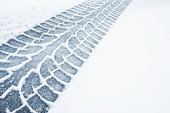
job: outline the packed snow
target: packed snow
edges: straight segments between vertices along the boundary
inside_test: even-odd
[[[56,102],[54,106],[50,109],[49,113],[169,113],[170,111],[170,81],[170,51],[169,53],[170,46],[169,32],[170,20],[170,0],[134,0],[123,13],[104,39],[103,39],[82,68],[81,68],[68,87]],[[0,0],[0,43],[6,42],[7,40],[20,34],[26,30],[56,14],[82,2],[83,0],[40,0]]]

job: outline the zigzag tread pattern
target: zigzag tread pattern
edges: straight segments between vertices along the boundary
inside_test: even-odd
[[[95,48],[106,34],[112,25],[113,25],[120,15],[126,8],[130,4],[131,0],[110,0],[106,1],[86,1],[72,8],[60,13],[41,23],[37,25],[29,30],[24,32],[23,34],[11,39],[5,43],[0,46],[0,113],[7,113],[7,111],[14,113],[47,113],[50,108],[57,99],[68,85],[74,75],[75,76],[79,69],[88,58]]]

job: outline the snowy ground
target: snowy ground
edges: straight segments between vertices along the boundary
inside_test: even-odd
[[[59,0],[0,0],[0,36],[2,40],[1,39],[0,44],[2,44],[2,42],[7,41],[9,38],[14,37],[22,33],[28,29],[46,20],[60,12],[70,8],[82,2],[84,0],[68,0],[68,2]]]
[[[170,21],[170,2],[167,0],[134,0],[112,28],[105,38],[99,45],[85,64],[81,69],[70,85],[60,97],[57,101],[55,106],[48,112],[51,113],[126,113],[170,113],[170,90],[170,82],[169,84],[170,76],[170,55],[169,51],[170,47],[169,31]],[[59,12],[69,8],[77,4],[82,2],[82,0],[69,0],[65,1],[53,0],[17,0],[13,1],[7,0],[5,1],[1,0],[0,9],[0,42],[6,41],[10,38],[19,34],[33,26],[45,20]]]

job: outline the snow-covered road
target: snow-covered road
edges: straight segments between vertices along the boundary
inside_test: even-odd
[[[53,16],[74,6],[75,6],[83,1],[84,0],[68,0],[68,2],[59,0],[0,0],[0,35],[1,39],[0,44],[1,44],[6,41],[13,37],[15,37],[34,26],[42,22],[43,22]]]
[[[165,0],[150,0],[152,1],[144,0],[134,0],[130,5],[120,17],[112,29],[105,38],[99,45],[94,52],[88,61],[84,66],[76,79],[68,89],[62,96],[57,104],[58,108],[51,109],[50,113],[54,113],[55,111],[59,111],[59,113],[73,113],[77,112],[82,113],[170,113],[170,81],[170,68],[170,51],[169,53],[170,45],[170,34],[169,28],[170,24],[169,19],[170,21],[170,2]],[[72,99],[69,101],[67,100]]]
[[[169,53],[170,45],[169,33],[170,19],[170,2],[167,0],[134,0],[121,16],[115,24],[114,24],[109,32],[96,48],[94,52],[80,70],[76,77],[71,82],[69,86],[60,97],[53,106],[48,113],[126,113],[170,113],[170,82],[169,84],[170,76],[170,51]],[[69,0],[65,1],[55,0],[17,0],[13,1],[9,0],[1,0],[0,9],[0,42],[1,44],[11,38],[16,36],[39,23],[44,21],[60,12],[70,8],[82,2],[82,0]]]

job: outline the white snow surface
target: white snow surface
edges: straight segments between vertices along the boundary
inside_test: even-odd
[[[170,23],[170,0],[134,0],[120,17],[116,23],[110,30],[106,37],[102,40],[85,64],[79,71],[70,84],[49,111],[49,113],[170,113],[170,75],[170,51],[169,53],[170,45],[170,33],[169,29]],[[83,0],[30,0],[0,0],[0,42],[2,43],[15,36],[21,33],[35,25],[62,11],[82,2]]]
[[[1,38],[0,44],[7,41],[8,40],[13,37],[15,37],[39,23],[43,22],[51,17],[56,15],[56,14],[61,12],[74,6],[83,1],[84,0],[66,0],[68,1],[62,0],[0,0],[0,40]]]

